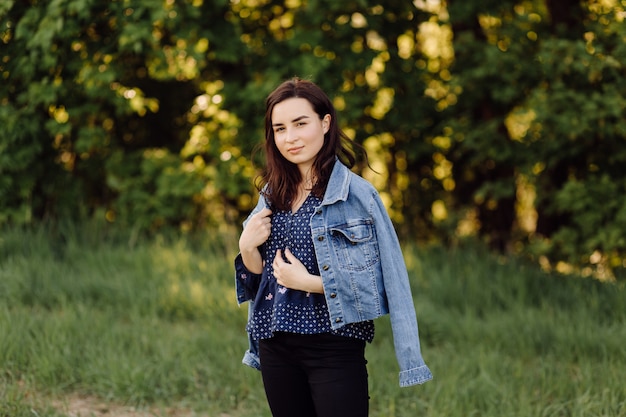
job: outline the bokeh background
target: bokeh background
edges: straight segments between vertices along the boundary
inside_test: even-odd
[[[622,0],[414,0],[359,1],[303,0],[117,0],[4,0],[0,6],[0,224],[30,224],[50,219],[95,217],[148,232],[164,228],[220,230],[238,224],[256,201],[253,181],[263,160],[253,157],[253,148],[262,142],[263,98],[281,81],[295,75],[315,81],[335,100],[344,130],[367,149],[375,173],[362,164],[357,170],[379,188],[403,239],[451,243],[476,237],[497,250],[526,255],[546,268],[612,279],[624,275],[626,242],[626,123],[626,2]]]

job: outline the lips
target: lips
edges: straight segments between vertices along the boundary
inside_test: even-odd
[[[301,146],[297,147],[289,148],[288,151],[289,153],[293,154],[297,153],[303,149],[303,146]]]

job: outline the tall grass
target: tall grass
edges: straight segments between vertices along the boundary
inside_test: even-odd
[[[60,229],[40,228],[35,230],[5,229],[0,233],[0,416],[63,415],[52,407],[52,401],[76,394],[96,396],[108,402],[155,409],[179,407],[201,416],[269,416],[258,372],[239,364],[246,345],[245,331],[246,309],[236,306],[231,262],[235,249],[216,236],[189,237],[163,236],[148,240],[91,225],[79,227],[67,225]],[[626,294],[623,286],[572,277],[551,276],[517,260],[496,257],[476,247],[453,250],[407,246],[405,253],[413,287],[425,357],[436,378],[423,386],[399,389],[388,318],[378,320],[376,340],[368,348],[372,416],[626,416]]]

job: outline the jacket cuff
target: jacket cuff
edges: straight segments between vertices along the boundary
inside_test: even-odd
[[[243,364],[248,366],[254,369],[259,370],[261,370],[259,357],[255,354],[254,354],[250,350],[246,351],[242,361]]]
[[[425,365],[419,367],[400,372],[399,375],[399,379],[400,387],[406,387],[414,385],[422,384],[432,379],[433,377],[431,372],[427,366]]]
[[[236,274],[235,278],[236,286],[237,300],[239,304],[246,302],[255,298],[258,287],[262,274],[255,274],[250,272],[245,266],[242,259],[241,254],[238,254],[234,262],[235,270]]]

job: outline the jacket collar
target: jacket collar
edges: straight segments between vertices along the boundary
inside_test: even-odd
[[[336,158],[334,166],[330,176],[329,180],[323,200],[321,205],[329,205],[339,201],[346,201],[348,197],[350,178],[351,171],[340,161]]]

